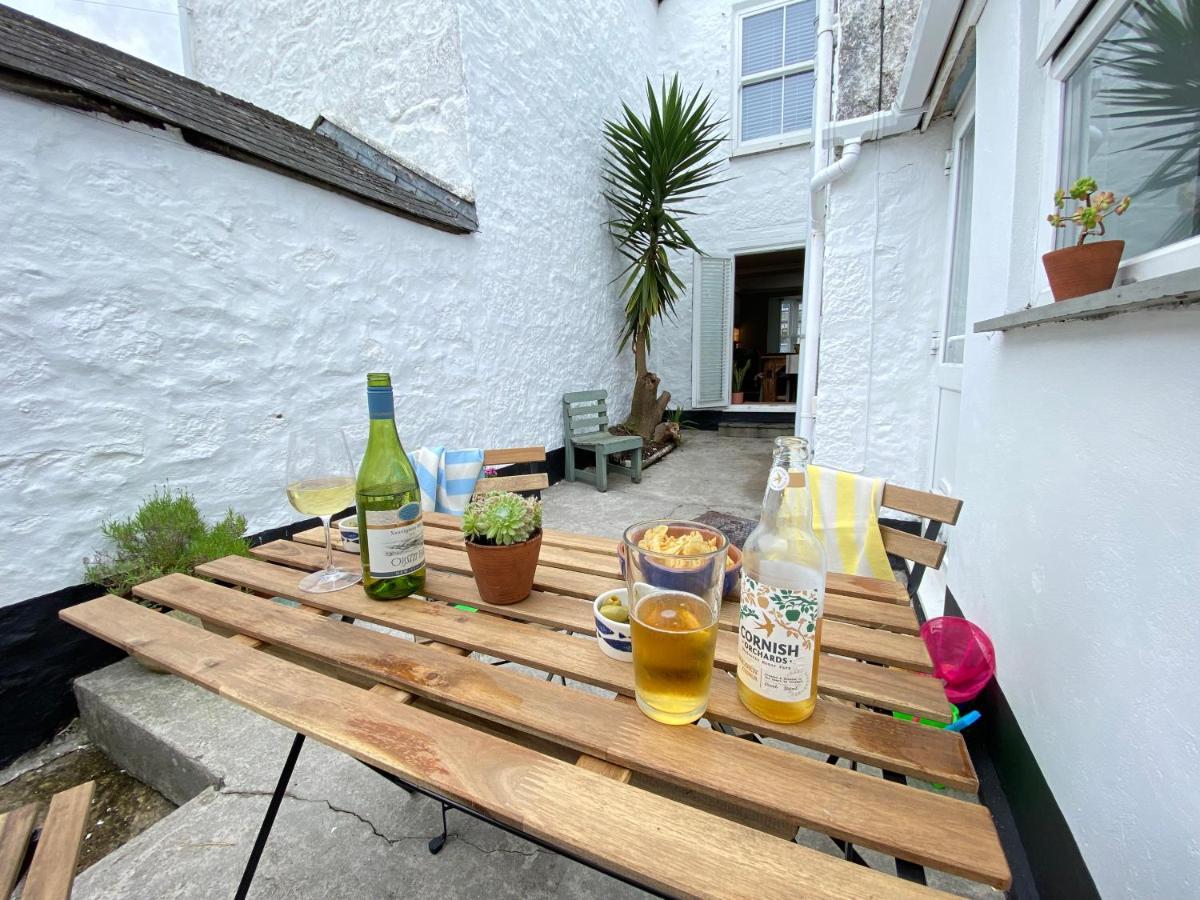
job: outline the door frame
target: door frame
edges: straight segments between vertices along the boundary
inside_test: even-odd
[[[962,393],[964,363],[944,363],[948,337],[947,328],[949,319],[959,213],[961,152],[962,137],[975,123],[975,82],[973,78],[964,91],[955,113],[955,119],[951,134],[950,161],[945,243],[946,253],[943,270],[938,325],[939,338],[934,372],[931,423],[933,431],[928,460],[928,488],[935,492],[953,494],[954,484],[935,484],[940,435],[940,420],[943,391]],[[949,526],[942,526],[941,537],[947,548],[941,568],[927,571],[918,593],[923,607],[930,616],[942,615],[945,594],[949,587],[952,558],[950,539],[952,531]],[[968,249],[968,289],[969,293],[970,253]],[[970,188],[974,196],[974,178]],[[964,329],[964,362],[966,333]]]
[[[766,243],[738,243],[720,252],[700,254],[693,254],[693,283],[692,382],[692,407],[731,411],[759,411],[760,404],[747,404],[733,405],[731,401],[731,381],[728,387],[725,404],[696,404],[696,380],[699,364],[699,345],[696,339],[696,314],[695,293],[699,286],[701,256],[731,259],[731,277],[727,298],[726,312],[729,324],[729,332],[726,344],[726,368],[731,377],[733,368],[733,332],[736,303],[734,292],[737,275],[737,257],[793,250],[806,251],[806,240],[802,235],[790,238],[780,234],[777,238]],[[795,411],[796,402],[789,404],[772,404],[761,409],[784,412]],[[808,265],[807,252],[804,256],[804,268]],[[803,331],[803,314],[798,321]],[[804,295],[801,290],[801,303]],[[801,274],[803,285],[803,270]]]

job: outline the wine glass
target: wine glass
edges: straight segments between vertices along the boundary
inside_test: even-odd
[[[335,567],[331,540],[330,519],[333,514],[351,505],[355,497],[355,474],[344,432],[341,428],[321,427],[302,427],[290,433],[289,440],[286,481],[286,491],[290,504],[302,514],[320,516],[325,530],[326,561],[325,568],[306,576],[299,585],[302,590],[312,593],[336,591],[359,582],[362,576],[360,571],[351,572]]]

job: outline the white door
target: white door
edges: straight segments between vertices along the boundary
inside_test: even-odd
[[[693,322],[692,407],[725,407],[730,404],[732,375],[733,257],[696,254],[695,260],[692,291]]]
[[[955,496],[958,432],[962,385],[962,366],[965,346],[967,293],[969,270],[975,135],[972,84],[959,104],[953,135],[947,266],[940,334],[939,357],[936,369],[934,435],[930,488],[937,492]],[[940,571],[927,571],[920,590],[921,601],[927,615],[936,616],[943,613],[945,591],[952,568],[952,553],[949,548],[950,536],[943,530],[944,539],[949,546]]]

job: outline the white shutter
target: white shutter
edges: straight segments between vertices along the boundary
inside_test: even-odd
[[[697,408],[729,405],[731,389],[733,286],[733,262],[731,257],[696,255],[693,282],[693,368],[692,405]]]

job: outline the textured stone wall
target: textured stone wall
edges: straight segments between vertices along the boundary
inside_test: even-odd
[[[0,234],[0,375],[6,388],[0,403],[0,513],[10,525],[9,550],[0,556],[0,605],[78,582],[103,518],[130,514],[156,484],[192,489],[208,516],[234,505],[256,530],[295,519],[282,493],[287,433],[294,424],[321,423],[362,427],[364,372],[391,369],[397,384],[397,418],[406,444],[451,443],[468,446],[561,445],[559,397],[564,391],[605,386],[617,408],[628,402],[632,364],[613,355],[622,313],[611,282],[617,271],[600,194],[599,128],[651,68],[654,3],[644,0],[581,7],[566,2],[493,5],[464,1],[457,13],[469,131],[454,137],[467,149],[482,230],[471,237],[444,234],[294,180],[190,147],[175,137],[0,92],[0,177],[6,187]],[[314,24],[289,33],[287,17],[268,22],[250,18],[225,37],[231,56],[251,60],[248,46],[315,48],[324,40]],[[396,76],[390,59],[353,76],[365,93]],[[255,72],[216,84],[231,93],[254,94]],[[324,69],[317,78],[296,77],[296,110],[304,104],[301,82],[352,79]],[[390,16],[393,4],[374,5],[377,27],[408,27]],[[313,98],[300,120],[324,106]],[[379,144],[386,138],[350,121]]]
[[[456,0],[257,0],[253,4],[234,0],[188,0],[189,20],[196,78],[309,127],[321,113],[386,147],[469,197],[473,187],[468,138],[468,114]]]
[[[854,118],[891,108],[894,103],[900,78],[910,45],[920,0],[839,0],[840,39],[835,64],[836,117],[843,119]],[[883,36],[881,57],[881,31]]]

